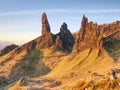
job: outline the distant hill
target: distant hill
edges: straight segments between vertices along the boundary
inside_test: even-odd
[[[9,45],[13,43],[12,42],[6,41],[0,41],[0,50],[4,48],[4,47]]]
[[[16,44],[10,44],[12,45],[7,46],[0,51],[0,56],[4,55],[8,53],[19,46],[15,45]]]

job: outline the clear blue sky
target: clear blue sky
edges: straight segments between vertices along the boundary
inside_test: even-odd
[[[33,39],[37,37],[41,34],[41,16],[43,12],[46,12],[48,17],[49,22],[51,27],[51,31],[54,33],[60,32],[59,31],[59,29],[62,23],[65,22],[68,24],[68,27],[72,33],[73,32],[79,30],[82,16],[84,13],[89,19],[89,21],[93,21],[98,23],[99,24],[105,23],[106,22],[110,22],[116,20],[120,20],[120,0],[0,0],[0,41],[10,41],[19,44],[26,42]]]

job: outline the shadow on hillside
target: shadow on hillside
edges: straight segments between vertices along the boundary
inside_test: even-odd
[[[29,54],[28,52],[28,55],[23,58],[20,62],[15,65],[11,71],[11,73],[7,79],[5,77],[3,81],[4,82],[0,82],[4,84],[1,84],[4,86],[16,81],[17,80],[19,80],[21,78],[27,78],[41,76],[46,74],[51,71],[47,66],[46,67],[42,61],[43,57],[43,53],[40,51],[36,50],[32,50]]]
[[[109,41],[104,43],[103,42],[103,46],[104,48],[112,58],[113,58],[114,62],[118,62],[118,61],[120,58],[120,39],[114,39]],[[104,40],[102,41],[104,42]]]
[[[48,87],[51,88],[56,87],[62,84],[60,81],[58,81],[50,79],[43,79],[41,80],[30,80],[28,81],[28,85],[30,85],[31,84],[31,88],[32,87],[32,86],[31,82],[32,83],[35,83],[41,86],[41,88],[40,87],[39,90],[43,90],[42,89],[44,90],[45,89],[45,90],[49,90],[50,89],[46,89],[44,88]],[[32,88],[34,90],[38,89],[38,88]]]

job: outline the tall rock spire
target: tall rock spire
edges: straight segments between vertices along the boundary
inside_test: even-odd
[[[42,35],[45,35],[49,33],[50,31],[50,27],[47,17],[46,13],[44,12],[42,15],[42,20],[41,18],[42,22],[42,33],[41,31]]]
[[[81,24],[80,33],[81,33],[80,38],[83,39],[84,39],[85,34],[86,30],[86,27],[88,23],[88,19],[87,16],[86,18],[84,14],[82,20]]]
[[[46,48],[52,46],[54,43],[53,36],[55,36],[51,33],[50,28],[50,26],[48,21],[46,13],[44,12],[42,15],[41,21],[42,23],[42,32],[41,30],[42,35],[39,40],[38,44],[38,48]]]

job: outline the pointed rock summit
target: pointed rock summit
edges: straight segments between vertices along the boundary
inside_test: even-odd
[[[42,22],[42,35],[45,35],[49,33],[50,31],[50,27],[47,17],[46,13],[43,13],[42,16],[42,20],[41,18]]]
[[[72,33],[71,33],[69,29],[68,31],[67,25],[65,22],[61,25],[60,29],[59,36],[62,43],[63,44],[59,46],[62,46],[62,50],[69,52],[71,51],[74,44],[74,40],[75,42],[73,35],[72,37]]]
[[[46,48],[52,46],[54,44],[53,39],[53,35],[50,30],[50,26],[48,21],[46,13],[43,13],[42,16],[41,20],[42,24],[42,33],[41,31],[42,35],[39,40],[39,42],[37,46],[37,47],[42,48]]]
[[[83,16],[81,24],[80,33],[80,37],[83,41],[85,35],[86,29],[86,27],[88,23],[88,19],[87,16],[86,18],[84,14]]]

